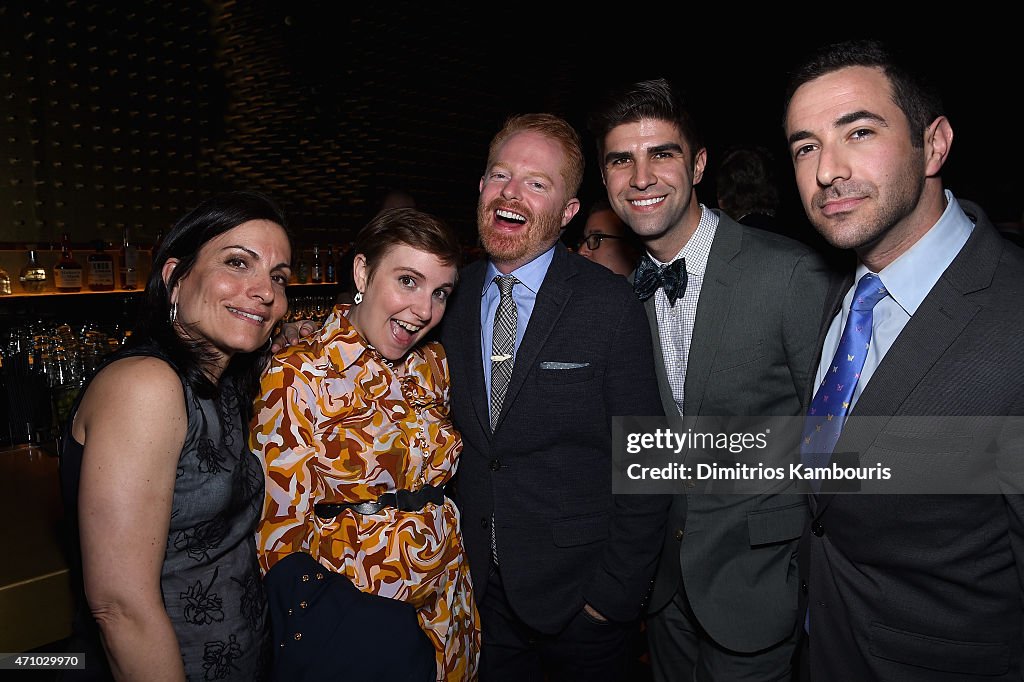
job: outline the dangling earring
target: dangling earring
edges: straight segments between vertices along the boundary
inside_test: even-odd
[[[177,302],[171,304],[169,315],[169,320],[170,324],[174,324],[177,318],[178,311]]]
[[[353,303],[357,305],[361,303],[363,299],[363,295],[362,292],[357,291],[353,297]]]

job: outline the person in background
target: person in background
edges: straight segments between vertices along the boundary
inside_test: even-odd
[[[773,155],[764,147],[754,145],[744,146],[740,145],[727,149],[719,163],[715,181],[718,206],[724,213],[740,224],[778,232],[777,213],[779,206],[779,195],[775,175]]]
[[[251,192],[236,192],[209,198],[179,220],[166,236],[156,254],[146,291],[145,318],[128,348],[110,357],[91,378],[72,410],[60,462],[62,492],[81,554],[71,563],[80,600],[69,650],[85,652],[86,671],[67,671],[65,679],[253,680],[262,678],[269,653],[267,610],[253,536],[265,491],[259,465],[246,446],[248,418],[269,353],[269,337],[287,309],[285,289],[290,273],[291,248],[282,213],[267,197]]]
[[[635,234],[622,221],[613,210],[605,198],[600,198],[594,202],[589,211],[582,235],[576,249],[580,255],[604,266],[613,272],[626,276],[632,272],[642,253],[642,246]]]
[[[816,386],[833,390],[824,380],[857,356],[833,359],[847,330],[867,334],[864,364],[848,389],[849,419],[828,409],[842,428],[832,453],[856,453],[862,463],[904,463],[922,473],[955,471],[969,463],[982,463],[1000,482],[999,492],[971,495],[889,494],[812,494],[811,519],[801,549],[809,675],[812,680],[1020,680],[1024,671],[1022,604],[1024,600],[1024,497],[1020,480],[1024,435],[1024,252],[1000,235],[981,208],[943,188],[942,170],[951,152],[954,131],[936,88],[881,42],[856,40],[824,46],[794,68],[785,95],[784,130],[800,197],[809,220],[833,246],[854,251],[857,265],[834,279],[817,349],[820,353]],[[1006,426],[995,442],[971,426],[985,416]],[[871,308],[870,320],[847,325],[855,308],[860,314]]]
[[[608,198],[617,215],[643,240],[647,250],[631,280],[645,307],[654,340],[661,397],[669,424],[682,430],[682,417],[796,417],[804,411],[827,281],[826,265],[814,251],[793,239],[743,225],[697,201],[696,186],[703,178],[708,155],[680,92],[663,78],[632,83],[609,92],[588,117]],[[674,495],[646,621],[652,671],[655,681],[698,680],[789,680],[797,638],[796,548],[807,514],[806,500],[795,494],[718,495],[689,490]]]
[[[398,208],[417,208],[417,203],[414,197],[407,191],[395,188],[392,188],[387,191],[381,199],[377,210],[377,214],[387,210]]]
[[[353,279],[356,291],[352,304],[337,304],[321,329],[275,355],[263,378],[249,444],[262,463],[266,477],[266,501],[256,540],[264,573],[290,552],[307,552],[329,569],[344,575],[360,590],[410,603],[435,649],[438,681],[474,680],[480,651],[479,617],[460,527],[460,512],[443,491],[456,471],[463,442],[449,415],[450,386],[446,351],[438,342],[425,340],[444,315],[456,283],[461,249],[455,234],[441,221],[416,209],[402,208],[382,211],[359,232],[354,243]]]

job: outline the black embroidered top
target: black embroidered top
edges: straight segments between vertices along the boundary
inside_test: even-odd
[[[269,661],[267,607],[257,561],[254,534],[263,503],[264,483],[261,466],[249,449],[238,395],[232,385],[222,385],[219,398],[202,400],[183,382],[188,420],[187,434],[178,464],[166,550],[161,579],[164,603],[177,635],[187,677],[191,680],[260,680],[264,675]],[[61,480],[66,514],[74,528],[83,448],[72,436],[67,426],[61,458]],[[72,567],[80,600],[73,638],[98,644],[98,630],[82,597],[80,554]],[[165,358],[153,348],[139,348],[116,355],[149,355]],[[73,549],[79,548],[77,531],[72,532]],[[95,656],[87,662],[89,669],[99,662]],[[103,658],[102,649],[96,649],[99,659]],[[67,424],[72,422],[77,403]],[[147,513],[144,508],[132,513]]]

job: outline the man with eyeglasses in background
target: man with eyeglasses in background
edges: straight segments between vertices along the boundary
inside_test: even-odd
[[[588,213],[582,236],[577,245],[577,253],[601,265],[618,274],[628,276],[633,270],[643,252],[641,243],[637,237],[619,217],[605,198],[600,198],[593,203]]]

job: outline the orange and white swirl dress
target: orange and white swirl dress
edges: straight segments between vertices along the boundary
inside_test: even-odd
[[[394,369],[367,343],[347,320],[348,305],[338,304],[319,331],[275,355],[264,375],[250,434],[250,447],[261,460],[267,480],[263,515],[256,534],[262,572],[292,551],[306,551],[326,566],[347,576],[360,590],[412,603],[437,652],[438,681],[476,680],[480,648],[480,625],[461,533],[459,511],[447,496],[441,505],[429,503],[420,511],[399,511],[391,506],[369,516],[348,509],[329,521],[314,514],[314,504],[375,501],[381,494],[399,489],[417,490],[424,485],[442,486],[454,476],[463,443],[449,416],[449,375],[444,349],[437,341],[419,345]]]

